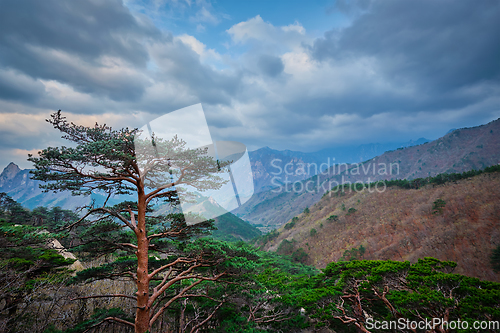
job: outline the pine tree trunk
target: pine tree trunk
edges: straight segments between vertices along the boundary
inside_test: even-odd
[[[135,333],[144,333],[149,330],[150,310],[148,306],[149,296],[148,256],[149,242],[147,238],[146,229],[145,212],[146,214],[146,204],[144,192],[139,189],[138,198],[138,207],[137,228],[136,232],[138,248],[136,255],[138,260],[137,273],[137,306],[135,322]]]

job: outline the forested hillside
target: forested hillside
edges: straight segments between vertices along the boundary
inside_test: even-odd
[[[500,0],[321,0],[317,1],[239,0],[0,0],[0,333],[500,333]]]
[[[259,244],[266,250],[292,255],[298,251],[302,254],[303,262],[322,268],[332,261],[355,259],[390,260],[407,260],[414,262],[419,258],[431,256],[443,260],[457,261],[456,271],[461,274],[500,282],[500,274],[494,272],[489,260],[493,250],[500,245],[500,173],[498,167],[493,167],[478,175],[473,172],[454,175],[444,175],[431,179],[420,179],[413,182],[403,181],[387,182],[387,188],[378,192],[374,187],[354,190],[347,187],[327,194],[318,202],[312,205],[299,214],[278,230],[263,237]]]

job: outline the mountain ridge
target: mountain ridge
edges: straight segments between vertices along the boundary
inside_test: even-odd
[[[345,146],[326,148],[313,152],[305,152],[289,150],[276,150],[269,147],[268,146],[249,152],[250,162],[253,170],[254,188],[256,193],[268,190],[276,186],[272,182],[272,175],[277,169],[274,165],[279,165],[282,167],[291,163],[290,172],[294,174],[297,170],[297,164],[302,163],[312,163],[317,165],[339,163],[350,163],[361,162],[377,156],[387,151],[422,144],[430,140],[423,138],[418,139],[402,143],[373,143],[349,146]],[[318,172],[308,172],[304,174],[296,174],[290,177],[290,181],[299,181],[314,176]],[[272,165],[273,160],[276,164]]]
[[[273,189],[254,194],[252,198],[234,212],[239,216],[256,225],[261,225],[262,231],[268,231],[280,226],[309,206],[320,200],[321,196],[329,189],[329,185],[339,184],[343,182],[371,182],[379,180],[402,179],[411,179],[432,176],[443,173],[463,172],[474,169],[478,170],[488,166],[500,164],[500,118],[484,125],[455,130],[434,141],[415,146],[393,150],[361,163],[335,165],[329,168],[327,173],[321,173],[306,180],[300,181],[291,181],[292,186],[285,187],[284,184]],[[283,182],[288,176],[283,172],[275,177]],[[397,170],[391,171],[393,166],[397,166]],[[386,166],[386,173],[381,167]]]

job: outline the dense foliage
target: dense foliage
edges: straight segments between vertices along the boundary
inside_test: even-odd
[[[48,285],[53,285],[65,281],[68,277],[68,270],[63,268],[72,264],[74,260],[64,258],[57,250],[52,248],[51,243],[57,236],[40,227],[29,225],[33,222],[31,212],[26,210],[4,193],[1,193],[0,214],[0,298],[1,305],[0,311],[0,331],[14,332],[19,329],[19,323],[29,319],[31,315],[27,310],[27,305],[43,298],[39,291]]]
[[[500,283],[482,281],[478,279],[452,273],[455,263],[442,261],[432,258],[424,258],[415,263],[392,261],[371,261],[367,260],[341,261],[329,264],[321,274],[288,282],[285,289],[293,291],[289,296],[302,306],[316,327],[326,326],[338,332],[348,332],[350,326],[364,332],[382,332],[388,330],[372,328],[374,322],[395,321],[401,319],[418,322],[438,318],[444,321],[466,321],[471,328],[474,321],[500,321]],[[431,333],[440,331],[440,327],[432,327]],[[411,333],[411,328],[399,330]],[[445,329],[441,331],[449,333],[450,329]]]

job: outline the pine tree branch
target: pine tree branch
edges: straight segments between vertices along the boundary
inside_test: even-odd
[[[183,231],[187,230],[189,228],[183,228],[178,231],[170,231],[149,235],[148,238],[150,240],[155,238],[168,237],[178,236],[183,234]]]
[[[195,275],[184,275],[189,273],[196,268],[201,266],[199,263],[198,265],[194,265],[189,268],[170,280],[170,281],[166,282],[161,286],[159,286],[154,289],[158,289],[151,296],[149,300],[150,306],[151,306],[158,297],[170,287],[177,282],[182,280],[194,278],[199,278],[199,276]]]
[[[190,259],[182,257],[183,258],[177,258],[175,261],[168,264],[162,266],[155,270],[149,274],[149,278],[151,278],[165,269],[173,266],[179,263],[186,263],[190,264],[197,261],[195,260],[197,259]]]
[[[130,247],[134,249],[138,249],[137,245],[136,245],[129,243],[116,243],[116,245],[125,246],[126,246]]]
[[[191,169],[193,165],[191,165],[181,169],[181,173],[177,181],[162,186],[153,191],[146,195],[146,203],[148,203],[153,199],[161,194],[160,192],[168,188],[172,187],[177,186],[184,183],[182,180],[185,176],[186,170]]]

